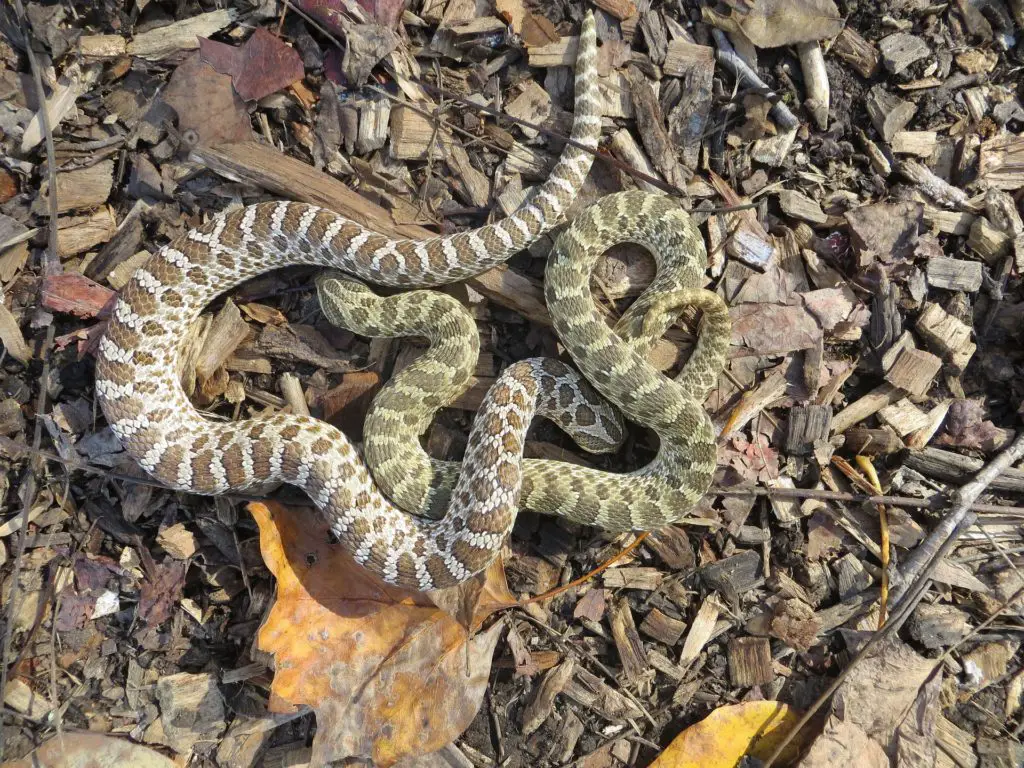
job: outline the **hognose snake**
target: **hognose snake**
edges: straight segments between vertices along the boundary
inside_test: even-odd
[[[587,210],[558,239],[546,269],[545,296],[559,336],[587,380],[632,419],[655,430],[661,439],[658,455],[648,466],[625,476],[522,458],[526,430],[535,412],[554,418],[588,449],[612,450],[622,435],[619,418],[572,369],[554,360],[527,360],[508,367],[486,395],[473,426],[461,466],[431,461],[417,441],[435,411],[458,394],[459,378],[470,371],[478,349],[472,321],[459,303],[437,292],[415,291],[381,299],[351,277],[324,276],[317,281],[322,303],[330,318],[364,335],[426,335],[435,345],[382,391],[366,424],[366,452],[376,483],[358,449],[337,429],[319,420],[284,414],[230,423],[208,421],[190,404],[177,376],[187,328],[212,299],[248,279],[277,268],[300,264],[325,265],[374,284],[409,288],[436,286],[474,275],[504,261],[557,224],[589,171],[592,155],[569,142],[551,174],[529,202],[507,218],[472,231],[423,241],[391,240],[322,208],[294,202],[263,203],[223,214],[163,247],[123,287],[97,352],[96,395],[114,434],[146,471],[174,489],[212,495],[284,482],[300,487],[328,517],[331,528],[354,558],[392,584],[422,589],[452,586],[483,570],[500,551],[522,501],[525,506],[614,530],[660,527],[684,514],[707,490],[715,465],[715,434],[701,403],[720,370],[729,336],[728,313],[717,294],[699,289],[705,264],[704,246],[688,215],[668,200],[640,193],[614,194]],[[589,276],[594,260],[613,244],[624,240],[646,246],[658,260],[658,278],[611,330],[597,312],[590,297]],[[583,21],[575,78],[574,143],[596,148],[601,126],[595,62],[596,36],[592,14]],[[673,382],[648,365],[642,356],[686,304],[704,311],[704,328],[684,371]],[[408,514],[440,500],[448,505],[439,521]]]

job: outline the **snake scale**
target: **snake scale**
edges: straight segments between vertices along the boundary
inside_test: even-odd
[[[320,207],[292,202],[263,203],[222,214],[161,248],[123,287],[96,355],[96,394],[108,422],[127,452],[150,474],[170,487],[207,496],[286,482],[305,491],[355,560],[390,583],[423,590],[457,585],[484,569],[497,555],[522,505],[615,530],[660,527],[685,513],[707,489],[715,466],[715,435],[701,403],[721,367],[729,336],[728,313],[718,295],[699,288],[706,258],[702,242],[689,218],[673,202],[641,193],[614,194],[587,210],[558,238],[546,273],[545,294],[556,330],[583,376],[556,360],[533,359],[509,365],[485,395],[460,465],[431,461],[417,441],[435,411],[457,395],[460,375],[470,372],[479,345],[474,326],[463,306],[437,292],[413,291],[386,298],[375,297],[361,282],[404,288],[432,287],[473,276],[507,259],[557,224],[588,173],[601,128],[596,69],[596,31],[590,12],[582,24],[575,80],[575,112],[571,137],[553,171],[528,202],[504,220],[467,232],[422,241],[392,240]],[[244,281],[274,269],[302,263],[340,269],[317,279],[321,301],[329,318],[365,335],[429,337],[432,348],[383,389],[367,422],[366,448],[374,478],[359,450],[338,430],[324,422],[287,413],[223,424],[205,418],[190,403],[178,379],[187,330],[210,301]],[[662,443],[650,465],[623,476],[522,458],[526,431],[535,413],[555,420],[588,450],[613,450],[623,437],[621,417],[598,393],[618,405],[628,417],[655,430]],[[659,265],[658,278],[611,330],[591,302],[589,276],[594,260],[616,241],[636,242],[652,251]],[[685,305],[702,308],[705,323],[692,356],[675,382],[648,366],[642,355]],[[439,520],[408,514],[434,506],[441,498],[447,507]]]

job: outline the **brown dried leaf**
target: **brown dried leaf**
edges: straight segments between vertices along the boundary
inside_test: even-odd
[[[742,304],[731,308],[733,343],[743,345],[762,355],[777,355],[815,347],[823,333],[814,318],[804,307],[767,304]]]
[[[997,450],[1007,444],[1013,437],[1012,431],[999,428],[990,420],[985,419],[985,410],[983,405],[976,400],[962,399],[956,401],[950,406],[945,424],[945,432],[935,440],[935,444],[940,446],[965,448],[990,452]]]
[[[843,20],[833,0],[756,0],[749,12],[735,18],[738,26],[752,43],[759,48],[772,48],[832,38],[843,30]]]
[[[333,33],[346,37],[352,26],[351,15],[346,8],[347,4],[346,0],[297,0],[296,7],[313,17]],[[358,4],[366,11],[370,17],[382,25],[392,29],[396,28],[404,9],[404,0],[357,0]]]
[[[301,58],[297,52],[276,36],[262,28],[258,28],[241,47],[237,47],[206,39],[200,40],[200,56],[203,62],[211,65],[221,74],[230,75],[236,92],[245,101],[259,100],[302,79],[304,72]]]
[[[32,351],[29,347],[20,328],[18,321],[2,302],[0,302],[0,340],[9,355],[23,364],[27,364],[32,356]]]
[[[553,24],[543,16],[527,12],[522,21],[522,36],[527,47],[539,47],[559,42],[561,38]]]
[[[254,302],[239,305],[239,309],[250,319],[264,325],[268,324],[282,326],[287,324],[287,318],[278,308]]]
[[[155,564],[147,550],[140,548],[140,554],[143,560],[144,569],[147,577],[142,586],[137,612],[138,617],[147,627],[157,627],[170,617],[171,611],[180,599],[188,566],[187,562],[175,561],[169,557],[162,564]]]
[[[178,116],[178,128],[183,133],[194,132],[197,143],[207,146],[215,146],[220,143],[245,141],[253,136],[246,106],[232,86],[231,77],[219,73],[211,66],[201,60],[200,53],[191,56],[175,70],[163,94],[164,101],[174,109]],[[216,115],[216,119],[211,119],[211,115]]]
[[[870,656],[859,661],[834,696],[833,711],[841,714],[844,721],[859,727],[889,754],[894,756],[898,741],[897,731],[909,710],[919,695],[921,688],[936,668],[936,660],[922,657],[898,639],[883,644]]]
[[[277,598],[258,636],[258,648],[275,656],[276,672],[272,686],[271,709],[281,712],[306,704],[316,711],[318,722],[311,763],[320,765],[350,757],[364,758],[379,766],[391,766],[404,757],[432,753],[457,738],[475,717],[486,687],[493,650],[503,625],[499,622],[485,632],[470,638],[461,625],[436,606],[427,594],[390,586],[359,565],[338,545],[330,543],[328,526],[313,510],[252,503],[249,508],[260,527],[263,558],[278,581]],[[500,597],[480,603],[501,602],[507,590],[491,576],[482,593]],[[472,618],[477,625],[489,608],[485,606]]]

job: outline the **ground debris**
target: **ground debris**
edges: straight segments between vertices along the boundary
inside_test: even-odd
[[[326,207],[389,236],[423,239],[492,222],[527,202],[554,165],[572,124],[573,69],[581,7],[500,0],[482,11],[466,0],[241,2],[206,5],[142,2],[130,13],[61,1],[28,4],[25,41],[16,17],[0,50],[0,289],[1,624],[8,626],[2,760],[113,755],[111,763],[167,764],[144,745],[194,765],[301,765],[351,757],[381,764],[589,766],[674,765],[721,740],[765,759],[754,734],[788,727],[835,675],[850,671],[836,696],[803,737],[803,764],[1017,765],[1024,685],[1019,638],[1021,577],[1023,468],[1019,462],[996,475],[973,522],[931,571],[931,586],[898,636],[850,668],[850,660],[877,628],[883,583],[891,593],[964,484],[1016,439],[1024,400],[1024,118],[1019,85],[1022,2],[834,4],[830,0],[762,1],[703,8],[644,0],[597,0],[602,138],[598,160],[568,218],[610,192],[636,188],[675,199],[693,215],[708,252],[704,286],[727,300],[734,327],[726,364],[704,405],[721,434],[715,490],[678,523],[639,539],[522,513],[502,563],[515,597],[492,578],[449,595],[381,594],[329,558],[337,547],[314,521],[280,517],[278,551],[269,545],[275,512],[250,511],[235,498],[206,499],[152,485],[123,452],[95,405],[93,356],[118,292],[162,245],[222,211],[280,198]],[[306,267],[262,274],[208,308],[189,336],[179,374],[192,402],[219,421],[293,413],[327,421],[359,441],[375,394],[423,352],[422,340],[363,339],[323,321]],[[545,236],[507,264],[444,289],[470,309],[480,331],[481,352],[469,389],[424,432],[431,456],[458,461],[483,395],[510,361],[563,354],[544,302],[544,270],[554,237]],[[612,324],[657,274],[642,247],[616,246],[593,272],[597,310]],[[607,457],[584,454],[554,426],[537,421],[525,454],[616,472],[638,469],[659,449],[648,433],[631,428],[624,449]],[[702,318],[688,309],[648,354],[657,369],[676,376],[698,342]],[[36,95],[30,51],[46,92]]]

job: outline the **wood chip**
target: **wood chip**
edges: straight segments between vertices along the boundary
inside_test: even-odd
[[[204,13],[134,35],[132,40],[128,45],[127,55],[154,61],[158,61],[174,54],[198,49],[200,39],[210,37],[232,23],[236,16],[234,10],[223,9]]]
[[[642,711],[633,701],[611,687],[600,678],[581,667],[577,667],[575,674],[565,686],[564,692],[570,699],[583,706],[614,722],[627,718],[636,718],[642,716]]]
[[[1024,187],[1024,137],[1011,134],[1004,134],[988,140],[981,145],[979,159],[978,178],[985,183],[1004,190],[1012,191]]]
[[[106,160],[81,169],[65,171],[57,174],[57,208],[59,213],[64,213],[72,210],[91,209],[106,203],[109,197],[113,181],[114,164],[113,160]],[[40,203],[45,200],[48,184],[43,185],[44,194],[40,196]]]
[[[928,302],[918,317],[915,327],[929,346],[933,349],[957,372],[963,371],[972,357],[977,347],[971,340],[972,329],[961,321],[950,315],[937,304],[933,302]]]
[[[234,352],[237,348],[249,335],[250,329],[234,302],[228,299],[216,316],[204,341],[201,352],[196,361],[195,370],[200,379],[206,379],[212,376]]]
[[[901,350],[892,366],[885,372],[885,380],[895,387],[919,397],[925,395],[942,365],[942,360],[935,355],[922,350],[909,348]],[[881,403],[878,410],[888,405],[892,403]]]
[[[691,623],[679,660],[679,666],[685,669],[695,661],[706,644],[712,637],[722,607],[714,596],[710,596],[703,603]]]
[[[882,408],[905,396],[905,391],[898,387],[888,383],[883,383],[849,405],[833,417],[832,428],[833,433],[841,433],[852,427],[876,413]]]
[[[977,216],[973,221],[970,228],[967,243],[969,247],[990,265],[994,264],[1008,253],[1012,245],[1012,237],[1002,230],[996,227],[984,216]]]
[[[878,44],[883,63],[888,71],[893,74],[898,74],[902,72],[914,63],[930,55],[931,51],[927,44],[920,37],[904,32],[898,32],[881,39]]]
[[[625,676],[631,685],[636,686],[645,678],[649,666],[641,639],[637,631],[628,601],[624,596],[610,603],[608,616],[613,638]]]
[[[814,452],[815,443],[820,440],[826,440],[831,431],[832,411],[831,406],[819,405],[794,406],[790,411],[787,426],[786,445],[786,450],[796,455],[808,455]]]
[[[652,608],[645,617],[639,628],[641,632],[670,647],[675,645],[681,638],[683,633],[686,629],[686,623],[667,615],[657,608]]]
[[[853,67],[863,78],[868,79],[874,77],[880,65],[881,55],[875,46],[863,38],[852,26],[846,25],[832,44],[831,53]]]
[[[58,255],[63,258],[80,254],[108,241],[118,229],[112,209],[108,205],[103,205],[91,213],[83,216],[61,217],[58,222]]]
[[[981,288],[983,280],[983,268],[981,262],[950,258],[943,256],[934,256],[929,258],[926,267],[927,278],[930,285],[940,289],[970,292],[977,292]]]
[[[576,669],[575,660],[570,656],[560,664],[546,673],[540,684],[536,689],[532,698],[524,709],[522,719],[522,731],[525,736],[535,732],[553,712],[556,696],[563,691],[571,679]]]
[[[623,567],[619,568],[611,568],[603,573],[603,583],[605,587],[614,589],[621,588],[636,589],[648,591],[652,591],[658,588],[665,576],[659,569],[644,567]]]
[[[923,428],[928,425],[928,416],[907,399],[905,398],[881,409],[878,413],[878,417],[882,422],[890,427],[900,436],[904,436]]]
[[[829,222],[829,217],[824,213],[817,202],[799,192],[791,190],[783,190],[778,193],[780,206],[784,213],[792,217],[809,223],[813,225],[824,225]]]
[[[934,131],[899,131],[893,137],[891,145],[893,152],[900,154],[910,154],[927,159],[933,154],[937,146],[938,134]]]
[[[772,660],[769,639],[760,637],[744,637],[731,640],[728,646],[728,655],[730,678],[733,687],[750,687],[767,684],[773,681],[775,676]]]
[[[197,742],[216,739],[226,726],[224,703],[219,690],[217,677],[209,673],[195,674],[184,672],[161,677],[156,681],[156,693],[159,703],[164,734],[167,738],[167,744],[180,753],[188,753]]]
[[[891,93],[881,84],[877,84],[870,91],[866,100],[866,105],[869,117],[878,132],[886,142],[891,142],[896,133],[902,130],[909,122],[916,112],[916,106],[911,102],[903,100]]]

